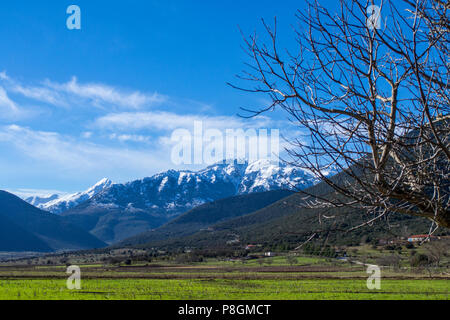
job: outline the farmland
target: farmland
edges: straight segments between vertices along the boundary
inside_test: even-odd
[[[33,265],[1,264],[0,269],[0,300],[113,300],[117,299],[136,300],[201,300],[228,299],[265,300],[269,299],[280,300],[353,299],[369,300],[374,299],[433,299],[448,300],[450,295],[450,278],[446,270],[436,270],[432,274],[424,270],[382,268],[381,290],[369,290],[366,285],[368,275],[364,266],[322,258],[305,256],[296,258],[295,263],[289,262],[283,257],[278,257],[247,261],[225,261],[211,259],[198,263],[182,264],[158,261],[147,263],[135,263],[128,265],[80,264],[82,284],[81,290],[68,290],[66,285],[67,275],[65,265]]]

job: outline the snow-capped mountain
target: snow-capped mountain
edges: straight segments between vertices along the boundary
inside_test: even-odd
[[[40,209],[59,214],[89,200],[89,207],[113,208],[129,212],[146,212],[150,211],[166,217],[172,216],[204,203],[236,195],[282,189],[294,190],[308,188],[317,182],[311,174],[292,166],[281,163],[276,165],[267,160],[261,160],[250,163],[246,162],[219,163],[198,171],[178,170],[171,170],[146,178],[123,184],[115,184],[105,178],[100,181],[86,191],[65,195],[53,195],[46,197],[30,197],[25,200]]]
[[[311,186],[317,182],[312,175],[300,169],[283,164],[276,166],[267,161],[247,162],[241,164],[235,162],[215,164],[199,171],[181,171],[171,170],[146,178],[123,184],[113,184],[98,193],[88,200],[73,208],[62,213],[65,218],[89,231],[100,239],[108,243],[113,243],[151,229],[156,228],[187,211],[202,204],[243,194],[282,189],[303,189]],[[66,208],[61,205],[58,210]]]
[[[105,178],[96,183],[96,184],[87,190],[83,192],[78,192],[73,194],[63,195],[54,194],[47,197],[39,197],[37,196],[24,199],[29,203],[43,210],[58,214],[70,209],[90,199],[101,192],[113,185],[111,181]]]
[[[302,189],[312,186],[317,181],[313,176],[300,169],[283,164],[276,166],[267,161],[257,161],[250,164],[246,162],[242,164],[236,162],[216,164],[199,171],[180,171],[172,170],[149,177],[124,184],[115,184],[91,199],[90,206],[118,208],[128,212],[139,211],[156,211],[161,212],[166,216],[172,216],[204,203],[236,195],[249,193],[283,189]]]

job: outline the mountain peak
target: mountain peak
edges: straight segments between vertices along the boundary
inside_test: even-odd
[[[90,188],[83,192],[78,192],[73,194],[63,195],[53,195],[47,198],[39,198],[31,197],[26,199],[27,202],[43,210],[58,214],[63,212],[78,205],[88,200],[112,186],[114,183],[110,180],[106,178],[103,178]]]
[[[111,185],[113,182],[107,178],[104,178],[102,179],[95,184],[94,187],[98,186]]]
[[[111,180],[110,180],[106,178],[103,178],[85,192],[86,193],[90,195],[91,197],[114,184],[113,183]]]

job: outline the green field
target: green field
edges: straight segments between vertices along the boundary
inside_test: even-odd
[[[265,260],[263,265],[260,261],[250,261],[246,263],[213,260],[188,265],[160,264],[106,266],[93,264],[81,266],[82,276],[81,290],[68,290],[66,284],[67,276],[64,266],[0,266],[0,300],[57,300],[61,299],[76,300],[112,300],[116,299],[175,300],[229,299],[268,300],[362,299],[366,300],[377,299],[433,299],[448,300],[450,296],[450,282],[447,272],[440,272],[430,275],[425,272],[413,272],[409,270],[382,269],[381,290],[369,290],[366,285],[367,277],[363,266],[358,266],[343,262],[336,263],[324,259],[307,257],[299,258],[297,265],[287,265],[284,259],[277,257]]]
[[[37,279],[3,280],[0,285],[0,299],[24,299],[28,300],[41,299],[49,300],[60,299],[84,299],[89,300],[96,299],[103,300],[122,299],[171,300],[186,299],[190,300],[213,299],[285,300],[324,299],[449,299],[449,287],[448,280],[386,280],[382,282],[382,289],[375,291],[368,290],[363,280],[355,281],[350,279],[332,280],[313,279],[309,280],[204,280],[195,279],[191,280],[127,279],[90,279],[82,282],[82,290],[70,290],[66,289],[64,280]]]

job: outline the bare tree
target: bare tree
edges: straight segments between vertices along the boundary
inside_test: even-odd
[[[429,242],[425,246],[425,251],[429,261],[434,263],[436,267],[440,267],[441,262],[443,257],[449,255],[450,253],[450,245],[449,241],[445,240],[437,240]]]
[[[377,8],[373,1],[340,0],[338,12],[331,12],[317,1],[309,0],[306,10],[297,11],[299,26],[295,31],[297,48],[295,52],[278,49],[277,22],[271,27],[263,21],[266,32],[266,40],[260,40],[256,34],[245,38],[246,50],[252,62],[239,78],[254,84],[250,86],[231,85],[241,90],[268,95],[272,102],[270,106],[254,110],[242,109],[254,116],[278,108],[286,111],[290,120],[304,131],[308,139],[300,138],[290,141],[291,145],[288,149],[291,163],[311,171],[329,186],[336,196],[307,195],[308,205],[314,207],[356,207],[372,212],[374,216],[363,225],[370,223],[392,212],[424,217],[434,221],[429,233],[439,225],[450,229],[450,169],[449,36],[449,3],[439,0],[426,0],[382,1]],[[340,174],[332,178],[328,175],[331,169],[340,170]]]

